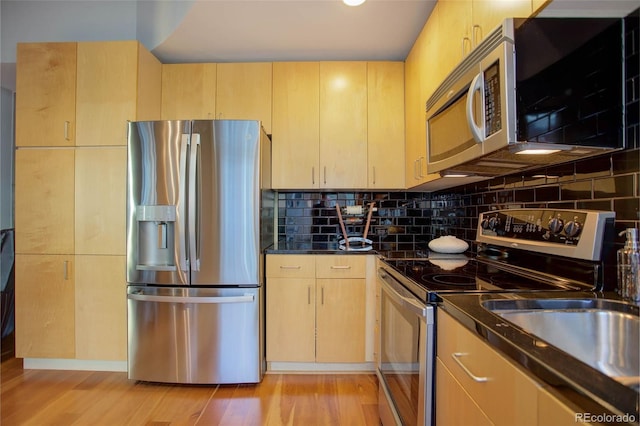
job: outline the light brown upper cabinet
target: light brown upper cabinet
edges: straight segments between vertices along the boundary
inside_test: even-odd
[[[426,101],[444,74],[444,65],[437,60],[441,53],[440,37],[440,22],[438,18],[442,3],[437,3],[430,18],[417,39],[405,62],[405,114],[406,136],[405,184],[408,189],[426,182],[430,178],[426,169],[426,125],[425,121]]]
[[[367,62],[320,62],[320,187],[329,189],[366,188],[367,180]]]
[[[19,95],[16,99],[16,147],[34,146],[75,146],[74,130],[76,117],[76,53],[77,43],[68,43],[18,43],[17,48],[16,91]]]
[[[525,18],[530,16],[532,12],[532,0],[495,0],[491,1],[481,0],[473,0],[473,25],[471,29],[471,36],[473,47],[477,46],[485,37],[502,23],[505,18]]]
[[[438,0],[438,6],[439,9],[437,17],[433,17],[439,20],[438,27],[438,41],[440,44],[440,53],[435,61],[432,57],[433,64],[439,69],[435,77],[437,86],[462,59],[472,49],[471,30],[473,26],[472,5],[472,0]],[[434,18],[430,17],[429,21]]]
[[[136,41],[123,41],[119,42],[86,42],[78,43],[77,102],[77,123],[76,146],[89,146],[126,145],[126,124],[128,120],[139,120],[158,119],[160,115],[161,64]]]
[[[273,67],[273,121],[272,154],[272,183],[274,188],[283,189],[311,189],[320,187],[319,144],[320,133],[319,126],[319,62],[274,62]]]
[[[506,18],[513,17],[529,17],[532,12],[532,0],[439,0],[440,40],[442,52],[447,52],[438,58],[441,64],[446,71],[441,80],[475,47]]]
[[[195,63],[193,64],[162,64],[162,106],[161,119],[166,120],[216,119],[216,83],[217,63]]]
[[[405,188],[405,132],[404,109],[404,64],[400,62],[370,62],[367,64],[368,116],[367,144],[368,176],[367,189],[394,189]]]
[[[264,63],[217,63],[216,105],[215,110],[217,119],[235,119],[260,120],[267,134],[272,134],[272,62]]]

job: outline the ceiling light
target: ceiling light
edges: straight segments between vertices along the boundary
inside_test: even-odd
[[[366,1],[364,0],[343,0],[343,3],[349,6],[358,6],[364,3]]]

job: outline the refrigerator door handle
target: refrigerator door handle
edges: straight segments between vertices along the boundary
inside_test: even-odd
[[[255,294],[244,294],[243,296],[211,297],[190,297],[168,296],[134,294],[136,293],[126,296],[131,300],[146,302],[175,303],[185,303],[208,304],[248,303],[254,302],[255,298]]]
[[[182,189],[179,194],[178,209],[179,207],[179,222],[178,229],[179,253],[178,253],[181,270],[187,272],[189,269],[186,247],[186,203],[187,195]],[[190,143],[190,134],[183,134],[181,139],[180,152],[180,162],[179,166],[180,170],[180,176],[186,176],[188,150]]]
[[[189,215],[189,250],[190,266],[193,271],[200,271],[200,261],[197,247],[199,236],[199,228],[198,224],[199,216],[196,209],[199,208],[199,203],[197,203],[197,191],[198,187],[197,183],[198,163],[198,153],[200,146],[200,134],[194,133],[191,136],[191,142],[189,162],[189,177],[188,182],[189,188],[188,195],[189,203],[188,207]]]

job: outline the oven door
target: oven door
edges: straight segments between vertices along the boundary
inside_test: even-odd
[[[380,331],[380,358],[378,362],[378,372],[380,379],[380,419],[385,426],[392,424],[412,425],[431,425],[433,417],[433,371],[434,349],[434,307],[422,302],[385,271],[382,267],[377,273],[381,288]]]

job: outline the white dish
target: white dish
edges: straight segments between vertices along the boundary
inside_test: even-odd
[[[462,253],[469,248],[469,244],[466,242],[454,236],[443,236],[430,241],[428,244],[429,249],[435,252],[440,253],[451,253],[455,254]]]

